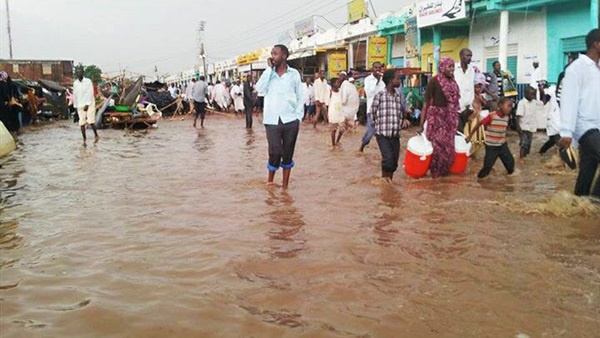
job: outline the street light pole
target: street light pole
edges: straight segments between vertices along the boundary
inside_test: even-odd
[[[10,15],[9,4],[9,0],[5,0],[7,16],[7,31],[8,35],[9,53],[9,58],[12,59],[13,59],[12,37],[11,28]]]
[[[198,40],[200,48],[199,51],[199,56],[202,60],[203,66],[203,73],[205,77],[205,78],[208,82],[207,66],[206,65],[206,57],[204,45],[204,36],[206,21],[201,21],[199,26],[198,35]]]

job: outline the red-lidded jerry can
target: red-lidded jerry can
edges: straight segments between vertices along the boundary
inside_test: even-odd
[[[425,135],[418,135],[409,139],[407,145],[407,151],[404,160],[404,169],[406,174],[411,177],[416,179],[424,177],[427,173],[430,167],[433,150],[431,143],[426,139]]]
[[[449,172],[454,175],[462,175],[466,170],[469,156],[471,149],[472,144],[466,141],[465,137],[462,133],[458,133],[455,137],[455,160],[452,166],[450,167]]]

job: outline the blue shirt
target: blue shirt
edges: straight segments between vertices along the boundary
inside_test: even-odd
[[[298,120],[302,120],[304,113],[304,90],[300,75],[298,71],[288,66],[286,71],[281,77],[271,68],[266,69],[256,84],[256,88],[259,94],[264,94],[264,101],[263,124],[268,125],[278,125],[280,118],[283,124]]]
[[[208,86],[205,81],[199,80],[193,85],[192,92],[192,98],[197,102],[201,103],[205,102],[205,99],[208,93]]]
[[[561,137],[568,137],[573,138],[577,141],[590,129],[600,129],[600,66],[587,56],[582,54],[572,64],[568,66],[566,70],[561,93],[560,106],[561,110],[560,133]]]

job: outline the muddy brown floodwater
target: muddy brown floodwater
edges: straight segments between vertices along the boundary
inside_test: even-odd
[[[571,337],[598,337],[600,325],[600,211],[592,203],[570,196],[576,173],[552,166],[554,158],[533,156],[517,163],[517,174],[508,178],[499,163],[489,179],[479,182],[475,177],[482,160],[471,162],[467,175],[437,180],[413,180],[399,174],[393,187],[379,181],[379,153],[374,143],[362,156],[356,152],[363,129],[343,137],[341,148],[331,149],[324,126],[317,131],[304,125],[300,134],[290,190],[266,186],[266,139],[260,123],[252,133],[243,129],[244,120],[210,115],[205,130],[192,129],[190,121],[163,121],[157,129],[141,132],[102,130],[100,143],[82,148],[77,126],[65,122],[23,135],[18,150],[2,160],[0,213],[0,337]],[[516,153],[516,137],[511,136],[512,150]],[[535,139],[535,147],[541,146],[542,134]]]

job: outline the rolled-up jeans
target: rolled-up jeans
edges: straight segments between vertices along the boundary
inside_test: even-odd
[[[367,124],[366,126],[367,128],[364,135],[362,139],[362,144],[364,145],[368,145],[375,134],[375,128],[373,125],[371,117],[367,114]]]

